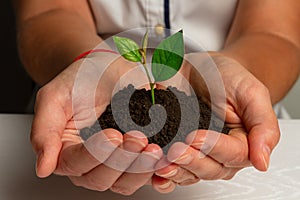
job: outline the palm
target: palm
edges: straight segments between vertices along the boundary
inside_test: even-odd
[[[279,131],[276,118],[273,112],[268,92],[264,85],[260,82],[248,71],[244,67],[234,60],[218,54],[211,53],[211,58],[208,54],[198,53],[186,55],[186,60],[180,70],[181,75],[177,75],[166,84],[171,84],[183,90],[187,90],[186,81],[191,85],[195,93],[205,99],[208,104],[215,108],[214,111],[220,116],[224,116],[225,123],[232,128],[228,135],[218,133],[211,131],[199,130],[188,135],[186,139],[185,144],[181,143],[172,146],[168,153],[168,159],[176,164],[179,171],[185,171],[185,174],[191,174],[198,179],[188,181],[189,176],[177,177],[176,175],[169,178],[173,181],[182,184],[191,184],[200,179],[228,179],[234,176],[236,172],[252,163],[256,168],[263,171],[267,169],[270,152],[278,142],[279,136]],[[186,155],[192,155],[192,160],[188,163],[182,163],[176,160]],[[173,166],[168,168],[157,171],[158,175],[169,172]],[[193,67],[201,65],[203,74],[201,74]],[[211,72],[218,74],[221,80],[215,79]],[[159,184],[159,180],[154,179],[154,185]],[[214,101],[210,101],[212,95],[215,95]],[[211,141],[210,138],[218,139]],[[213,71],[212,67],[218,70]],[[198,157],[203,154],[207,155]]]
[[[196,93],[201,95],[211,104],[215,104],[216,111],[225,114],[224,120],[226,124],[232,128],[230,135],[233,135],[241,141],[241,148],[244,149],[244,158],[236,159],[243,162],[231,162],[230,165],[236,165],[241,166],[248,162],[248,149],[250,156],[250,160],[255,167],[261,170],[266,170],[266,162],[259,154],[260,151],[261,153],[262,143],[270,140],[271,150],[277,144],[279,137],[279,131],[276,117],[274,114],[268,91],[264,85],[258,80],[244,67],[239,63],[232,59],[216,53],[210,53],[209,57],[196,54],[191,54],[188,60],[201,63],[202,67],[209,68],[212,63],[216,66],[221,78],[222,84],[218,84],[215,80],[209,83],[213,84],[214,91],[218,91],[218,87],[224,86],[225,96],[225,101],[218,105],[218,101],[212,102],[209,101],[210,94],[207,86],[202,86],[206,83],[203,79],[188,62],[182,67],[181,72],[188,80]],[[271,135],[262,133],[270,131],[270,128],[275,134]],[[224,97],[220,96],[220,100]],[[207,62],[208,59],[212,61]]]

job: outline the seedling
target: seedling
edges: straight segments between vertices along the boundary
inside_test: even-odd
[[[175,75],[179,70],[181,66],[183,61],[184,51],[184,45],[182,29],[176,33],[168,37],[161,42],[154,50],[152,57],[151,66],[151,70],[154,80],[151,79],[147,66],[147,56],[148,36],[148,32],[147,30],[144,36],[140,47],[135,41],[128,38],[116,36],[113,37],[114,42],[120,54],[126,59],[133,62],[137,62],[141,63],[145,70],[149,83],[151,91],[152,103],[154,106],[155,102],[154,87],[157,82],[165,81],[169,79]]]

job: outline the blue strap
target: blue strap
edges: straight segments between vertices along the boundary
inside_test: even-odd
[[[164,0],[164,19],[166,31],[165,32],[166,36],[169,36],[170,34],[170,27],[171,29],[170,20],[170,0]]]

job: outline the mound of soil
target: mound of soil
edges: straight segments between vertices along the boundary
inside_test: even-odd
[[[131,130],[138,130],[144,133],[148,138],[148,143],[157,143],[166,152],[170,145],[178,141],[184,141],[186,136],[193,131],[199,129],[209,129],[228,134],[230,128],[226,127],[222,121],[214,114],[211,111],[210,107],[202,101],[198,96],[188,95],[174,87],[169,87],[165,90],[161,89],[155,89],[155,104],[153,107],[151,100],[151,91],[143,89],[136,89],[131,85],[127,85],[129,86],[119,91],[113,96],[111,104],[108,105],[105,111],[91,127],[87,127],[81,130],[80,133],[81,137],[85,140],[101,130],[108,128],[113,128],[119,131],[123,134]]]

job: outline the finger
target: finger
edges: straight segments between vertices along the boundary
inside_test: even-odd
[[[38,92],[37,97],[35,108],[35,114],[32,125],[31,134],[31,142],[34,150],[37,155],[36,170],[37,176],[41,177],[41,178],[49,176],[55,169],[57,164],[59,154],[62,146],[61,137],[66,124],[68,118],[63,109],[63,107],[60,103],[55,101],[51,95],[51,91],[45,87]]]
[[[277,127],[277,121],[275,122],[276,121],[270,123],[276,124],[273,128],[267,127],[267,124],[258,124],[250,130],[249,136],[250,154],[250,159],[252,163],[258,170],[265,171],[268,169],[270,160],[270,156],[272,151],[275,147],[279,140],[280,136],[279,128],[278,130]]]
[[[156,176],[155,174],[152,178],[152,187],[157,191],[164,194],[169,193],[170,193],[175,190],[176,186],[176,184],[171,180]]]
[[[250,159],[252,163],[258,170],[265,171],[268,169],[270,159],[270,155],[272,151],[277,144],[280,138],[280,132],[277,119],[272,107],[268,90],[264,86],[259,88],[254,88],[247,92],[247,99],[244,97],[239,97],[238,100],[245,103],[239,103],[242,105],[241,110],[241,116],[243,116],[243,121],[247,130],[248,130],[249,134],[248,138],[249,142],[250,154]]]
[[[102,164],[96,167],[86,174],[82,176],[78,177],[71,177],[72,182],[76,185],[99,191],[104,191],[109,189],[134,161],[147,145],[147,137],[143,134],[137,131],[131,131],[123,136],[123,144],[113,152],[107,160]]]
[[[92,136],[84,143],[77,144],[75,145],[71,145],[63,149],[60,155],[58,164],[55,173],[60,175],[75,176],[79,176],[86,173],[105,161],[113,152],[118,146],[122,144],[123,137],[121,133],[116,130],[112,129],[106,129]]]
[[[183,143],[179,142],[177,142],[172,145],[168,152],[167,156],[168,160],[177,164],[181,167],[189,171],[195,175],[197,177],[202,179],[209,180],[221,179],[226,176],[228,172],[227,168],[223,167],[223,165],[217,162],[208,156],[205,156],[202,152],[191,147]]]
[[[225,180],[229,180],[233,178],[237,172],[238,172],[242,169],[244,168],[228,168],[227,174],[221,179]]]
[[[228,167],[227,172],[222,179],[225,180],[229,180],[233,178],[237,172],[241,170],[242,169],[244,168],[229,168]],[[180,183],[178,183],[178,185],[183,186],[187,186],[192,185],[199,182],[200,180],[200,178],[196,179],[192,179],[184,181]]]
[[[149,144],[127,170],[126,171],[128,172],[123,173],[119,179],[115,182],[111,188],[112,191],[125,195],[131,195],[141,187],[145,185],[151,178],[154,172],[154,167],[158,160],[162,157],[163,153],[161,149],[158,145],[154,144]]]
[[[178,183],[178,185],[183,186],[187,186],[195,184],[199,182],[200,180],[200,178],[198,178],[194,179],[186,180],[180,183]]]
[[[154,173],[158,176],[167,179],[169,179],[176,183],[180,183],[184,182],[188,180],[193,180],[197,179],[194,174],[187,170],[181,167],[176,164],[172,163],[168,165],[164,164],[168,162],[166,157],[165,159],[162,159],[157,163],[156,168],[158,168],[158,170]],[[160,166],[164,166],[165,167],[160,167]]]
[[[246,167],[251,165],[248,156],[248,144],[247,137],[245,131],[241,128],[235,128],[229,131],[229,135],[219,133],[214,131],[208,130],[198,130],[191,133],[186,137],[186,143],[196,149],[207,155],[212,158],[218,162],[223,164],[226,167]]]
[[[257,169],[265,172],[269,166],[270,154],[278,142],[280,137],[280,133],[277,120],[272,107],[271,97],[269,92],[265,85],[261,82],[239,63],[236,61],[230,58],[220,54],[212,57],[217,64],[222,75],[227,95],[227,103],[232,106],[235,114],[233,118],[230,118],[227,111],[226,117],[226,121],[233,120],[242,121],[245,128],[249,134],[248,139],[250,160]],[[240,76],[232,76],[232,73],[228,74],[229,70],[233,71]]]

